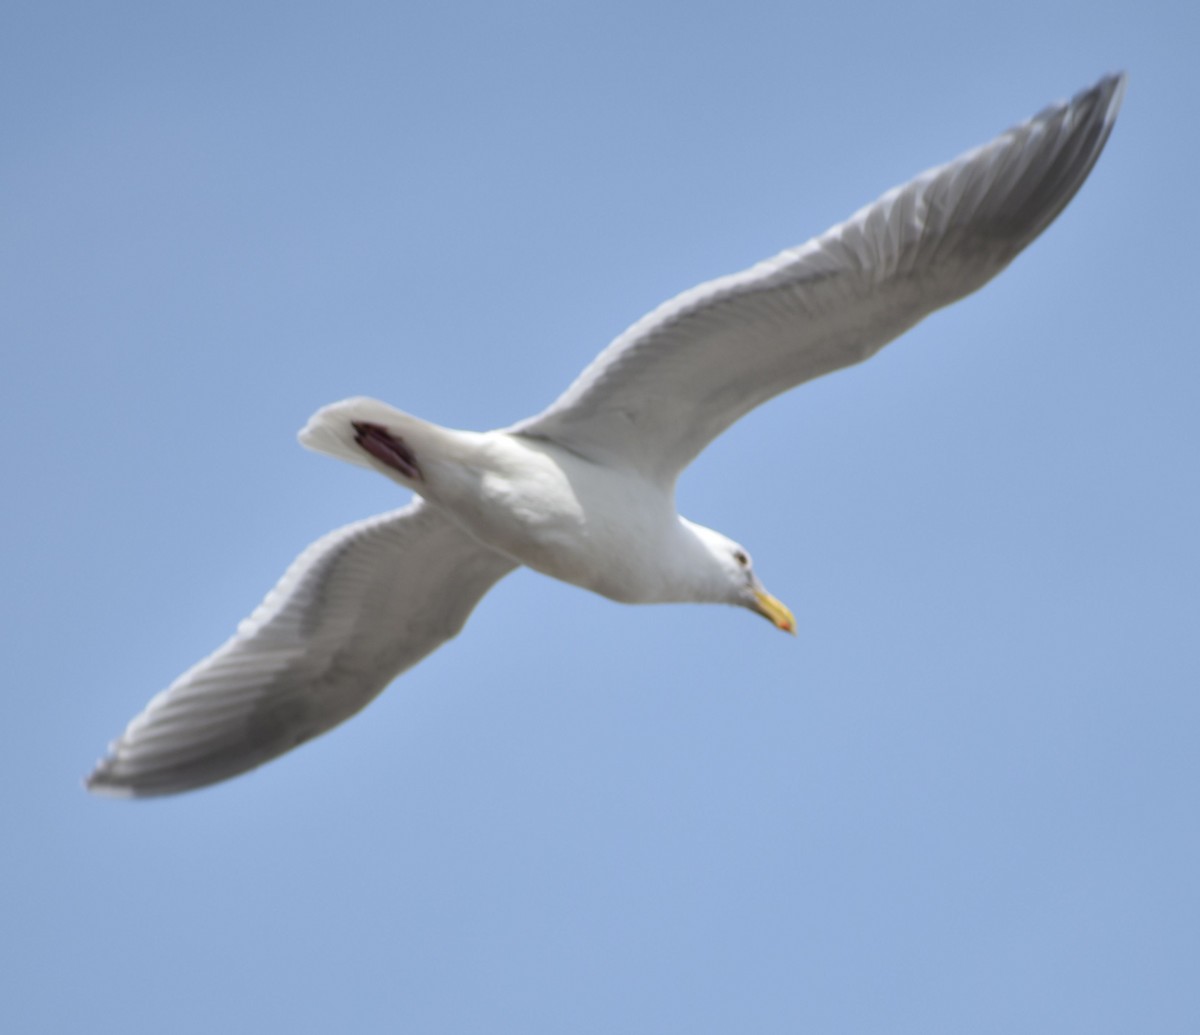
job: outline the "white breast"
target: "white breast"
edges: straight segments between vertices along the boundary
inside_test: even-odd
[[[533,569],[623,602],[649,602],[668,599],[664,586],[674,581],[666,570],[682,531],[674,506],[673,494],[636,472],[592,463],[554,445],[501,432],[477,436],[477,449],[452,472],[440,469],[435,502],[446,509],[477,538]]]

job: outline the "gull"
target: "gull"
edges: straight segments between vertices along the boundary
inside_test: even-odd
[[[820,236],[734,275],[707,282],[668,301],[619,335],[544,412],[504,429],[480,433],[442,428],[369,398],[352,398],[318,410],[299,435],[305,447],[382,473],[416,494],[408,506],[334,530],[308,547],[227,642],[154,697],[114,743],[86,782],[90,790],[120,796],[164,795],[199,788],[250,770],[343,722],[375,698],[394,678],[458,633],[481,598],[497,581],[521,565],[623,603],[706,602],[740,606],[794,633],[794,616],[760,583],[745,547],[678,514],[673,494],[677,477],[713,438],[758,405],[803,382],[865,360],[932,312],[982,287],[1048,226],[1081,187],[1106,143],[1124,93],[1125,75],[1111,75],[956,159],[899,186]]]

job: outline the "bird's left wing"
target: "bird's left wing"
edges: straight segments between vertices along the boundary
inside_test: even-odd
[[[615,339],[548,410],[507,430],[553,441],[596,462],[635,468],[660,481],[671,481],[709,442],[753,407],[798,384],[865,359],[928,314],[984,285],[1050,224],[1086,179],[1109,135],[1123,93],[1124,75],[1108,76],[1070,101],[1051,107],[986,144],[891,191],[823,235],[738,274],[705,283],[669,301]]]
[[[156,696],[113,745],[87,782],[90,790],[125,796],[169,794],[208,785],[253,768],[348,719],[382,691],[394,677],[456,634],[487,589],[518,565],[477,542],[436,509],[418,500],[405,508],[339,528],[309,546],[230,640]]]

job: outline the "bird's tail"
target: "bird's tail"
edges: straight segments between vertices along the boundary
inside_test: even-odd
[[[427,423],[400,411],[383,402],[366,397],[354,397],[323,407],[314,414],[298,435],[299,442],[307,448],[353,464],[375,470],[381,469],[377,453],[373,454],[363,441],[363,428],[388,429],[400,439],[411,437],[414,432],[420,437],[420,429],[429,427]],[[396,471],[384,470],[394,478]]]

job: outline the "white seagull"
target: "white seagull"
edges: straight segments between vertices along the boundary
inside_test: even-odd
[[[1109,135],[1125,88],[1124,74],[1111,76],[979,147],[900,186],[824,234],[746,270],[693,288],[659,307],[613,341],[547,410],[506,429],[480,433],[445,429],[363,397],[320,409],[299,435],[304,446],[382,473],[418,495],[407,507],[334,530],[307,548],[230,640],[149,701],[86,782],[92,791],[125,796],[161,795],[193,789],[243,773],[324,732],[361,710],[397,676],[456,634],[489,587],[520,565],[626,603],[707,602],[742,606],[793,632],[792,612],[764,589],[741,545],[677,514],[675,479],[712,439],[756,406],[803,382],[866,359],[929,314],[979,288],[999,272],[1052,222],[1087,178]]]

